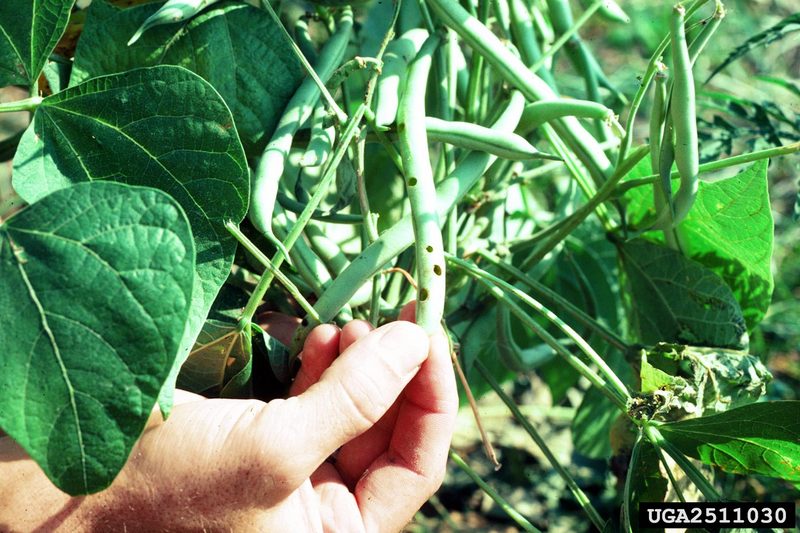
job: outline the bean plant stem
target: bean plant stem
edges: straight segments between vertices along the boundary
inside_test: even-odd
[[[470,477],[487,495],[493,499],[508,516],[527,532],[542,533],[536,528],[520,513],[507,501],[501,496],[472,469],[452,448],[450,451],[450,459]]]
[[[614,347],[623,352],[629,349],[629,345],[614,332],[589,315],[562,296],[545,285],[537,281],[522,271],[487,250],[479,249],[476,253],[496,267],[504,271],[526,285],[541,297],[548,298],[561,307],[583,325],[591,329]]]
[[[40,96],[34,96],[32,97],[11,102],[0,103],[0,113],[27,111],[35,111],[38,106],[43,102],[44,98]]]
[[[338,105],[324,83],[319,77],[289,33],[268,0],[262,0],[261,5],[269,14],[273,19],[292,48],[297,58],[301,63],[308,74],[317,86],[324,99],[337,118],[338,122],[344,124],[347,120],[347,115]]]
[[[632,532],[630,515],[631,497],[631,491],[633,479],[633,475],[639,461],[640,453],[643,440],[641,431],[640,430],[631,452],[631,457],[628,466],[623,492],[623,498],[622,517],[623,527],[626,532]]]
[[[265,274],[268,272],[278,280],[306,313],[318,319],[318,316],[312,305],[308,302],[298,289],[266,256],[253,242],[249,240],[233,222],[229,221],[224,224],[226,228],[246,250],[256,258],[266,269]]]
[[[540,449],[551,465],[562,478],[578,503],[598,530],[603,531],[604,522],[597,511],[592,505],[588,497],[582,490],[571,475],[561,464],[547,445],[545,441],[519,409],[513,400],[505,392],[500,385],[480,360],[476,359],[474,363],[475,367],[508,408],[512,415],[528,434]]]
[[[548,59],[564,46],[594,14],[603,4],[605,0],[596,0],[583,12],[581,16],[574,20],[574,24],[566,31],[549,47],[542,53],[541,57],[530,66],[531,70],[535,72],[545,65]]]
[[[511,311],[547,343],[555,351],[562,356],[583,375],[608,395],[623,412],[627,411],[627,405],[630,395],[625,385],[594,349],[572,328],[539,302],[507,282],[480,268],[470,262],[448,254],[446,260],[472,276],[490,289],[491,293],[510,306]],[[568,350],[543,327],[533,320],[512,300],[508,296],[509,294],[518,298],[549,321],[574,342],[588,360],[598,368],[600,377],[577,357]]]
[[[789,145],[764,149],[699,165],[699,173],[706,173],[761,160],[795,153],[800,151],[800,142],[796,142]],[[659,178],[658,174],[653,174],[640,178],[628,180],[618,185],[613,196],[619,197],[629,190],[638,187],[655,183]],[[677,170],[671,173],[671,178],[678,178],[679,175]]]
[[[646,424],[643,428],[645,435],[651,443],[658,448],[664,449],[676,462],[695,485],[703,494],[707,501],[713,502],[717,501],[721,501],[721,496],[713,486],[699,470],[695,466],[690,459],[677,449],[668,441],[664,438],[658,429],[654,425]]]

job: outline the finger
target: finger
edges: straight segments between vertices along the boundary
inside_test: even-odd
[[[370,323],[362,320],[353,320],[345,325],[342,329],[339,346],[340,353],[344,352],[348,347],[374,329]]]
[[[299,327],[301,321],[299,318],[272,311],[268,311],[259,315],[258,320],[260,327],[271,336],[287,346],[291,345],[295,330]]]
[[[357,484],[355,492],[368,531],[396,531],[402,528],[441,484],[445,473],[447,457],[454,426],[458,403],[455,380],[446,337],[442,332],[431,336],[431,353],[416,376],[405,389],[398,413],[393,435],[386,452],[371,465],[367,473]]]
[[[341,531],[354,532],[365,531],[359,510],[353,495],[343,483],[336,468],[333,464],[323,463],[311,477],[311,482],[318,499],[323,531],[328,532],[334,532]]]
[[[331,324],[323,324],[313,329],[306,339],[301,356],[301,366],[290,390],[290,395],[295,396],[301,394],[312,385],[317,382],[322,374],[331,364],[338,355],[341,335],[339,328]]]
[[[416,306],[416,300],[412,300],[404,305],[399,314],[398,320],[411,322],[415,322]]]
[[[406,322],[395,322],[377,329],[359,340],[338,357],[317,383],[313,385],[303,394],[283,402],[272,402],[263,411],[263,435],[273,431],[273,438],[280,438],[279,446],[293,451],[292,476],[307,477],[329,456],[338,448],[369,429],[383,416],[418,370],[428,356],[429,338],[420,327]]]

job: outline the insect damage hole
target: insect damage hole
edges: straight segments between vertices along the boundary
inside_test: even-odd
[[[423,288],[421,288],[419,294],[419,298],[418,296],[419,301],[426,301],[428,297],[429,293],[427,289]]]
[[[433,248],[431,245],[429,245],[426,247],[426,251],[430,253],[432,253],[434,249]]]
[[[415,177],[411,177],[408,179],[408,183],[409,187],[412,187],[416,185],[417,184],[417,180]]]
[[[433,271],[437,276],[441,276],[442,274],[442,270],[441,266],[437,265],[434,265],[433,267]]]

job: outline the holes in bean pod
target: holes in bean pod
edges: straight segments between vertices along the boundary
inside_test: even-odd
[[[426,247],[426,251],[430,253],[434,252],[433,251],[433,247],[429,245]]]
[[[438,276],[442,275],[442,270],[441,266],[437,265],[434,265],[433,268],[433,272]]]
[[[410,177],[408,180],[408,185],[411,187],[415,186],[417,183],[417,179],[414,177]]]
[[[428,297],[428,290],[424,288],[421,288],[419,292],[419,298],[418,296],[419,301],[426,301]]]

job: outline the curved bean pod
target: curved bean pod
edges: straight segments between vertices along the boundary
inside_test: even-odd
[[[272,237],[271,221],[279,183],[284,170],[285,162],[292,145],[294,135],[300,127],[311,115],[320,97],[319,89],[313,80],[307,78],[302,83],[288,104],[257,166],[252,181],[252,202],[249,217],[254,226],[268,238]],[[352,11],[345,9],[338,20],[337,29],[323,48],[316,68],[320,79],[327,79],[342,61],[350,38],[353,22]]]
[[[540,151],[522,137],[513,133],[499,132],[483,126],[466,122],[456,121],[447,121],[432,117],[425,117],[425,125],[428,135],[428,140],[432,142],[443,142],[462,148],[487,152],[502,158],[513,160],[526,160],[536,158],[556,160],[561,160],[559,157]]]
[[[510,13],[511,19],[511,32],[514,41],[519,50],[525,64],[532,65],[541,59],[542,53],[535,34],[530,10],[523,0],[509,0]],[[555,88],[555,82],[550,71],[544,67],[535,72],[550,86]]]
[[[675,216],[672,225],[677,226],[686,216],[693,205],[699,186],[699,153],[696,117],[695,92],[691,61],[688,50],[684,26],[685,10],[680,4],[674,8],[671,21],[672,53],[674,77],[670,108],[670,112],[675,135],[675,161],[680,177],[681,185],[675,197]]]
[[[310,137],[306,152],[303,155],[299,163],[300,167],[313,167],[323,165],[332,151],[335,138],[335,128],[332,124],[326,127],[327,111],[324,105],[319,105],[313,113],[312,120]]]
[[[593,101],[564,98],[555,99],[536,102],[526,105],[519,125],[517,129],[521,135],[526,135],[542,124],[566,117],[573,117],[607,121],[611,125],[621,128],[616,120],[614,112],[604,105]]]
[[[147,18],[137,30],[126,45],[130,46],[136,42],[144,32],[153,27],[166,24],[170,24],[180,22],[188,19],[192,17],[208,6],[220,0],[169,0],[159,9],[154,14]]]
[[[375,93],[375,123],[379,126],[389,125],[394,122],[397,114],[398,104],[405,86],[405,78],[409,63],[415,58],[428,34],[426,29],[416,28],[406,32],[397,39],[390,42],[383,57],[383,68],[378,78]]]
[[[440,42],[439,36],[430,36],[409,68],[405,90],[398,109],[398,133],[406,180],[406,188],[411,208],[415,239],[418,291],[416,314],[416,323],[431,334],[439,329],[443,313],[445,297],[445,267],[443,241],[436,206],[436,192],[428,150],[428,142],[425,127],[425,100],[427,83],[433,56]]]

